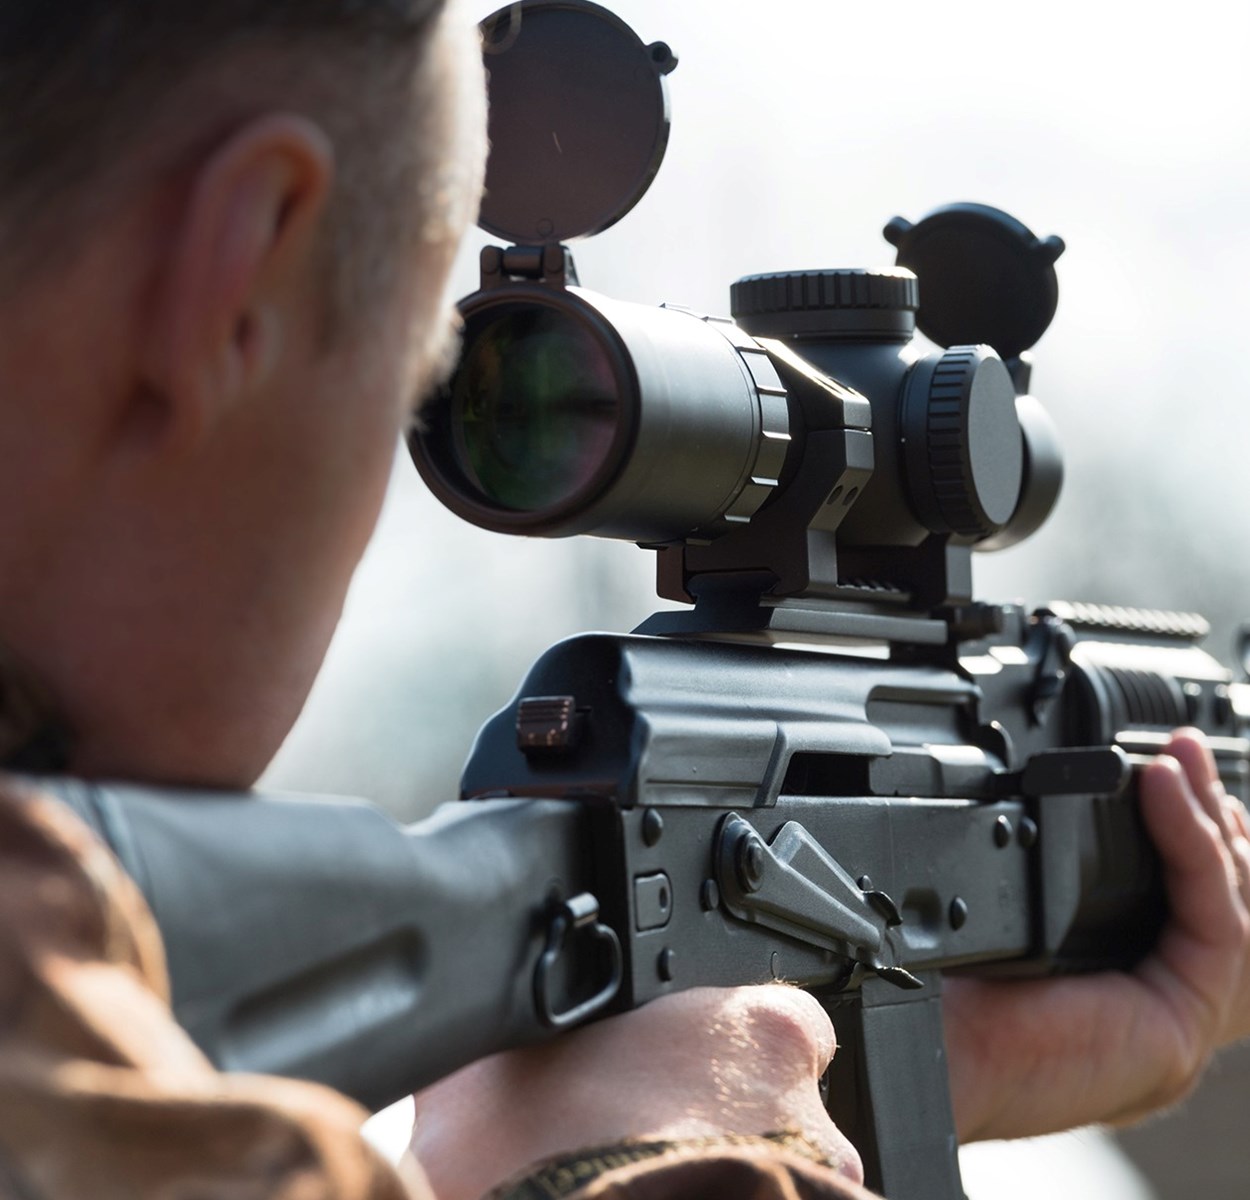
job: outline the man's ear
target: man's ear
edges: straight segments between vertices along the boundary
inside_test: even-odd
[[[317,286],[322,250],[320,233],[334,172],[333,150],[327,136],[311,121],[294,115],[276,114],[257,118],[239,130],[198,167],[183,198],[165,259],[158,267],[155,302],[148,318],[143,367],[142,424],[145,434],[186,446],[195,443],[223,416],[265,384],[283,352],[283,342],[324,298]]]

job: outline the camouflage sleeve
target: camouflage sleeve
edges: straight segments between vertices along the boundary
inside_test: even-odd
[[[632,1141],[553,1159],[528,1173],[525,1178],[498,1189],[487,1200],[749,1200],[874,1200],[878,1199],[833,1169],[800,1135],[782,1133],[761,1137],[730,1137],[674,1142]]]
[[[0,782],[0,1196],[23,1200],[116,1200],[175,1195],[207,1200],[430,1200],[417,1178],[407,1186],[358,1134],[364,1110],[330,1090],[303,1082],[218,1074],[171,1018],[162,943],[145,902],[109,853],[71,813],[56,802]]]

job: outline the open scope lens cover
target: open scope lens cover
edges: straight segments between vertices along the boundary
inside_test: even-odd
[[[677,64],[671,49],[661,41],[648,46],[617,16],[589,0],[523,0],[501,9],[481,23],[490,94],[489,133],[491,146],[479,226],[493,235],[523,246],[568,241],[597,234],[625,216],[646,192],[664,157],[671,122],[664,78]]]
[[[1056,235],[1042,239],[1009,214],[984,204],[959,203],[939,208],[913,224],[898,216],[886,225],[883,236],[897,248],[897,264],[914,272],[920,282],[920,302],[916,320],[919,330],[940,346],[988,343],[1005,359],[1012,359],[1031,347],[1047,329],[1057,310],[1058,284],[1054,264],[1066,247]]]

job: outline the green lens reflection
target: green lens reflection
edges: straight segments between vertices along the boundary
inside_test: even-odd
[[[451,385],[450,416],[453,448],[461,472],[492,504],[515,511],[536,512],[562,504],[582,492],[601,470],[613,444],[621,407],[617,380],[608,352],[593,332],[553,309],[531,304],[481,316],[467,325],[462,361]]]

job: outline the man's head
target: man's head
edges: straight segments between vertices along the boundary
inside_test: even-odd
[[[431,0],[204,0],[192,7],[145,0],[20,1],[0,13],[0,571],[0,638],[48,684],[75,732],[74,770],[235,784],[249,781],[264,765],[302,705],[380,504],[395,442],[415,395],[428,386],[446,355],[445,282],[456,244],[476,204],[483,153],[483,83],[472,26],[457,5]]]
[[[148,0],[15,0],[0,9],[0,204],[4,258],[18,261],[76,246],[95,212],[124,200],[125,186],[139,169],[187,164],[233,126],[277,104],[313,112],[334,144],[339,178],[334,201],[346,218],[341,233],[352,238],[349,261],[341,264],[357,281],[359,299],[374,291],[369,271],[384,271],[394,251],[394,235],[411,223],[412,212],[383,210],[377,200],[419,167],[430,167],[438,149],[420,135],[427,91],[436,82],[418,69],[431,47],[444,5],[441,0],[214,0],[194,5],[170,5]],[[414,120],[409,137],[397,137],[393,120],[406,109]],[[133,153],[145,141],[152,156],[144,161]]]

